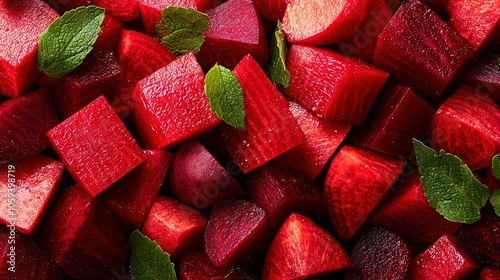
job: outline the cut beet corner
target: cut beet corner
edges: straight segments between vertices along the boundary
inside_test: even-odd
[[[369,0],[359,0],[355,1],[345,0],[291,0],[286,9],[283,19],[283,30],[288,39],[291,43],[299,43],[315,45],[320,45],[336,43],[353,35],[356,29],[363,21],[366,16]]]
[[[64,168],[62,163],[44,156],[38,155],[33,157],[27,158],[13,163],[0,169],[0,199],[10,204],[0,209],[0,222],[6,225],[15,223],[17,231],[26,234],[34,234],[41,222],[44,215],[54,196],[63,172]],[[14,184],[14,188],[9,186]]]
[[[275,237],[267,254],[261,279],[266,280],[305,279],[316,277],[352,267],[352,263],[348,256],[344,250],[334,237],[307,218],[296,213],[292,213],[285,222]]]
[[[235,67],[242,58],[249,54],[258,62],[261,67],[267,67],[268,55],[268,47],[266,39],[266,35],[258,12],[252,0],[230,0],[206,12],[210,19],[208,29],[203,33],[205,40],[197,56],[204,69],[209,69],[217,63],[231,69]]]
[[[153,205],[173,159],[173,154],[164,151],[156,150],[145,150],[146,160],[103,193],[99,198],[105,207],[109,209],[114,218],[125,228],[131,230],[136,229],[141,227]]]
[[[223,202],[215,206],[210,216],[205,233],[205,249],[210,259],[216,267],[229,267],[233,266],[244,267],[250,267],[258,263],[262,260],[270,242],[271,238],[269,231],[268,217],[265,211],[252,202],[235,200]]]
[[[84,108],[51,130],[47,134],[54,148],[77,183],[93,196],[97,196],[122,177],[145,160],[145,156],[143,152],[104,97],[101,96]]]
[[[210,110],[209,101],[204,91],[204,84],[205,76],[193,53],[189,53],[178,58],[169,64],[155,72],[150,76],[138,82],[133,96],[136,103],[134,118],[142,139],[148,149],[169,149],[189,139],[194,138],[218,126],[222,121]]]
[[[331,223],[334,229],[342,239],[346,240],[352,237],[358,230],[371,213],[378,205],[386,195],[405,167],[405,162],[366,149],[349,146],[344,146],[334,159],[330,167],[325,183],[325,194]]]
[[[244,91],[246,122],[246,131],[242,131],[238,129],[225,124],[220,125],[220,130],[226,146],[231,156],[240,167],[244,173],[248,173],[253,170],[261,166],[287,151],[297,146],[305,141],[305,137],[299,125],[288,108],[288,102],[285,97],[281,94],[267,77],[255,60],[248,54],[236,67],[233,71]]]
[[[469,60],[472,49],[471,45],[459,34],[427,7],[418,0],[408,0],[402,4],[378,38],[373,59],[375,65],[390,73],[392,78],[399,83],[411,86],[413,90],[424,97],[431,99],[438,99],[446,88]]]
[[[40,238],[41,243],[48,250],[55,261],[72,277],[78,279],[110,279],[126,265],[129,254],[127,248],[128,239],[109,212],[100,202],[78,187],[71,187],[64,191],[48,220],[44,225]]]
[[[306,108],[326,119],[347,124],[362,124],[365,120],[370,109],[388,77],[388,74],[360,60],[348,58],[337,52],[316,47],[301,45],[292,45],[286,61],[286,65],[290,72],[291,78],[290,86],[285,89],[285,94],[296,100]]]
[[[213,279],[222,280],[256,280],[257,278],[251,276],[241,269],[232,267],[230,268],[215,268],[205,252],[191,252],[181,256],[179,267],[180,274],[179,276],[180,280],[215,280]]]

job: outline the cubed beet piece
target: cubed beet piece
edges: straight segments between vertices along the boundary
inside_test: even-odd
[[[101,96],[84,108],[51,130],[47,134],[54,148],[76,182],[93,196],[98,195],[134,168],[144,161],[146,157],[141,149],[103,96]]]
[[[96,41],[93,46],[92,52],[106,51],[115,52],[118,46],[120,35],[123,28],[123,24],[118,20],[108,15],[106,15],[101,26],[101,30]]]
[[[179,277],[183,280],[215,280],[213,279],[222,280],[256,280],[256,278],[249,275],[241,269],[236,267],[226,268],[217,268],[213,265],[206,252],[191,252],[182,256],[180,260],[179,269],[180,273]]]

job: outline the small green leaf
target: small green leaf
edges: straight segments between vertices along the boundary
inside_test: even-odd
[[[286,58],[288,54],[288,49],[285,42],[285,37],[281,29],[281,25],[279,21],[272,37],[270,52],[270,61],[268,67],[268,72],[270,80],[277,84],[282,84],[285,88],[289,86],[290,82],[290,74],[286,67]]]
[[[53,77],[61,77],[72,71],[82,63],[85,58],[90,52],[98,37],[105,14],[105,10],[101,8],[93,6],[81,7],[69,11],[63,14],[63,16],[53,22],[41,35],[39,39],[37,65],[38,69],[47,75]]]
[[[157,39],[160,40],[163,45],[174,54],[178,56],[191,52],[199,52],[205,38],[201,33],[208,29],[209,22],[209,18],[206,14],[199,12],[192,8],[187,8],[171,6],[164,9],[161,13],[162,17],[161,21],[157,23],[156,27],[157,31]]]
[[[498,189],[494,191],[490,198],[490,203],[493,205],[496,215],[500,217],[500,189]]]
[[[139,230],[136,230],[130,235],[129,242],[131,250],[130,271],[132,280],[175,280],[176,276],[174,268],[174,264],[170,261],[170,256],[162,250],[158,244],[142,234]]]
[[[206,75],[205,84],[205,92],[208,98],[211,109],[215,114],[225,122],[230,125],[244,131],[246,130],[244,104],[243,90],[236,76],[228,69],[217,64],[210,69]]]
[[[496,180],[500,181],[500,155],[495,155],[492,160],[492,168],[493,174]]]
[[[426,146],[418,140],[414,139],[413,144],[415,151],[419,171],[421,175],[421,180],[425,195],[432,206],[449,221],[470,224],[480,220],[480,210],[487,202],[489,195],[487,187],[480,183],[474,176],[470,169],[457,157],[442,150],[438,153],[434,150]]]

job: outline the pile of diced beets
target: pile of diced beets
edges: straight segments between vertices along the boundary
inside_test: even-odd
[[[500,0],[409,0],[402,3],[396,0],[90,0],[1,0],[0,5],[0,107],[0,221],[7,226],[8,165],[16,167],[16,274],[7,271],[10,233],[6,226],[0,226],[0,279],[127,279],[129,263],[128,235],[137,228],[170,255],[180,279],[463,279],[500,279],[500,218],[487,206],[480,221],[469,226],[447,221],[433,209],[424,195],[413,155],[412,137],[460,157],[492,191],[500,187],[491,172],[491,158],[500,151],[500,41]],[[36,67],[38,36],[65,11],[88,4],[106,7],[106,14],[97,43],[82,65],[59,80],[40,74]],[[200,52],[176,57],[153,37],[162,8],[184,5],[206,13],[211,20]],[[232,70],[244,90],[246,126],[245,132],[221,122],[211,110],[204,89],[205,74],[216,62]],[[292,80],[288,87],[273,84],[266,76],[270,41],[279,19],[290,48],[286,62]]]

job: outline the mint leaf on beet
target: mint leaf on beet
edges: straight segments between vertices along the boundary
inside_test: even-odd
[[[421,180],[425,195],[432,206],[449,221],[470,224],[480,220],[480,210],[487,202],[489,195],[487,187],[479,182],[468,167],[457,157],[442,150],[438,153],[434,150],[426,146],[414,138],[413,143],[419,171],[421,175]]]
[[[244,104],[243,90],[236,76],[228,69],[220,65],[216,64],[207,72],[205,80],[205,92],[209,100],[210,107],[213,112],[226,123],[232,126],[244,131],[246,130]]]
[[[161,13],[162,17],[161,21],[157,23],[156,27],[158,40],[170,51],[177,56],[179,56],[191,52],[197,53],[204,42],[205,38],[201,33],[208,29],[209,18],[206,14],[199,12],[192,8],[187,8],[171,6],[164,9]]]
[[[41,35],[39,39],[37,63],[37,68],[50,77],[61,77],[72,71],[82,63],[85,58],[90,52],[98,37],[105,14],[105,10],[95,6],[89,6],[85,7],[80,7],[69,11],[63,14],[60,18],[55,20]]]
[[[170,280],[175,280],[176,276],[174,268],[174,264],[170,261],[170,256],[162,250],[158,244],[142,234],[139,230],[135,230],[130,236],[129,243],[131,249],[130,270],[132,280],[151,280],[155,279]]]
[[[500,189],[498,189],[494,191],[490,198],[490,203],[493,205],[496,215],[500,217]]]
[[[493,174],[496,180],[500,181],[500,155],[495,155],[492,160],[492,168]]]
[[[282,84],[285,88],[289,86],[290,82],[290,74],[286,67],[286,58],[288,54],[288,49],[286,45],[284,33],[282,32],[279,20],[272,38],[270,50],[270,61],[268,67],[268,72],[270,80],[277,84]]]

